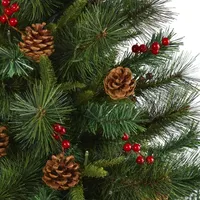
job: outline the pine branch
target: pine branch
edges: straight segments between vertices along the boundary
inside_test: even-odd
[[[146,53],[138,54],[129,53],[125,52],[125,53],[118,65],[125,66],[129,67],[132,71],[132,72],[137,74],[137,70],[141,68],[142,67],[150,66],[153,68],[157,68],[157,66],[161,66],[166,64],[166,61],[171,59],[174,52],[178,51],[179,47],[179,46],[183,44],[181,41],[182,38],[176,38],[176,33],[175,35],[174,30],[170,30],[166,29],[168,30],[160,30],[160,32],[156,33],[153,34],[150,41],[149,40],[146,44],[149,49]],[[156,41],[160,43],[161,45],[162,41],[161,43],[163,37],[168,37],[170,41],[170,45],[168,46],[163,46],[162,44],[158,55],[155,56],[155,55],[151,53],[150,48],[151,44]]]
[[[46,57],[42,56],[40,59],[40,70],[41,80],[44,86],[45,85],[54,85],[57,81],[56,75],[55,75],[53,67],[51,63],[51,62],[48,57]]]
[[[82,171],[82,176],[85,177],[99,178],[103,178],[108,175],[108,172],[101,167],[98,167],[94,165],[90,164],[90,165],[85,166],[85,168],[83,172]]]
[[[11,125],[13,126],[13,130],[16,133],[15,138],[18,141],[23,142],[22,147],[29,147],[33,145],[36,147],[36,155],[44,153],[48,155],[55,147],[55,141],[52,137],[52,126],[55,122],[59,122],[63,123],[63,120],[66,119],[72,110],[71,106],[69,104],[69,100],[67,96],[62,94],[58,87],[53,87],[49,85],[44,86],[40,83],[36,83],[32,88],[30,88],[23,96],[15,95],[16,101],[11,104],[11,109],[14,113],[13,119]]]
[[[174,85],[180,85],[180,87],[184,87],[190,90],[195,90],[196,85],[200,80],[196,79],[193,74],[190,73],[196,71],[195,67],[193,64],[197,57],[193,58],[189,58],[188,54],[183,53],[177,56],[176,56],[171,60],[167,61],[165,64],[151,70],[152,76],[153,74],[153,79],[149,81],[138,82],[136,90],[136,94],[140,94],[146,91],[155,90],[161,90],[159,89],[168,90],[174,87]],[[191,84],[191,88],[189,87]]]
[[[64,91],[76,91],[76,90],[85,88],[87,86],[85,84],[77,81],[78,82],[66,82],[61,84],[61,89]]]
[[[71,200],[85,200],[84,196],[83,185],[79,185],[70,189],[70,194]]]
[[[111,167],[115,165],[119,165],[121,163],[125,160],[125,157],[121,156],[120,157],[114,158],[110,160],[104,160],[106,159],[99,160],[93,163],[93,165],[100,167],[106,168],[107,167]]]
[[[35,196],[29,198],[29,200],[59,200],[58,196],[57,196],[55,191],[51,191],[50,189],[45,187],[40,187],[42,188],[38,188],[38,191],[34,192],[38,194],[33,195]]]
[[[18,16],[21,21],[21,22],[27,20],[29,21],[29,26],[30,24],[30,23],[41,22],[46,18],[52,16],[50,15],[54,14],[57,9],[62,8],[63,4],[61,2],[63,1],[55,0],[28,0],[30,1],[22,0],[18,0],[18,2],[20,6],[21,9],[20,10]],[[19,23],[22,24],[24,23]]]
[[[22,54],[17,46],[12,46],[8,48],[2,47],[0,47],[0,75],[4,77],[13,77],[14,75],[21,76],[28,76],[28,73],[33,70],[33,67],[31,66],[31,62]]]
[[[114,139],[122,136],[120,135],[125,132],[130,133],[132,132],[136,134],[145,130],[141,125],[138,124],[145,122],[145,117],[143,112],[138,108],[137,108],[133,102],[126,102],[120,103],[122,102],[117,102],[115,103],[102,103],[104,104],[92,103],[88,104],[88,107],[85,112],[84,117],[82,120],[86,120],[86,124],[87,124],[84,128],[88,131],[93,133],[93,135],[97,133],[99,129],[103,131],[102,132],[103,136],[107,138]]]
[[[87,0],[77,0],[70,6],[69,6],[63,14],[63,15],[59,20],[57,23],[57,28],[61,28],[67,25],[70,26],[71,26],[76,19],[81,15],[82,11],[85,7],[87,3]]]
[[[40,174],[43,163],[39,159],[35,159],[33,154],[26,151],[26,155],[15,155],[15,158],[10,159],[6,158],[1,160],[0,169],[1,170],[0,177],[0,200],[6,200],[4,199],[14,200],[18,199],[22,200],[26,200],[28,195],[33,195],[35,186],[40,184],[41,180]]]
[[[146,95],[144,105],[141,104],[141,106],[146,106],[147,111],[148,110],[150,121],[146,125],[146,131],[137,136],[141,139],[143,138],[148,139],[152,138],[156,136],[162,136],[164,140],[164,134],[170,134],[170,127],[179,129],[181,127],[187,127],[193,120],[197,122],[199,120],[198,113],[199,112],[196,106],[195,100],[198,94],[193,92],[190,93],[186,90],[179,87],[165,93],[162,91],[153,95],[149,98],[150,97]],[[195,109],[193,109],[193,104],[195,104]]]
[[[146,35],[150,35],[151,33],[156,31],[156,29],[165,26],[167,21],[168,22],[170,21],[174,18],[175,14],[175,13],[171,11],[167,6],[166,8],[166,3],[170,1],[168,0],[151,0],[147,1],[135,0],[126,0],[119,3],[123,4],[123,9],[124,13],[128,13],[128,16],[127,21],[132,25],[135,30],[141,33]]]
[[[163,145],[159,145],[159,146],[154,148],[151,150],[149,151],[155,152],[159,152],[164,154],[171,153],[179,152],[184,151],[190,149],[195,149],[197,150],[200,145],[200,137],[199,139],[200,134],[197,124],[193,123],[187,129],[183,128],[179,128],[179,130],[175,129],[170,129],[171,133],[171,134],[167,142]]]

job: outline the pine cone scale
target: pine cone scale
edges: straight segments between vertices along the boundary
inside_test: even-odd
[[[50,31],[46,29],[44,29],[44,27],[46,24],[47,23],[44,23],[40,24],[32,24],[32,27],[26,27],[25,32],[26,30],[26,35],[23,35],[22,38],[23,42],[20,42],[19,45],[20,50],[27,56],[38,62],[40,61],[40,56],[44,55],[49,56],[54,52],[54,37],[52,36]]]
[[[125,68],[121,66],[117,67],[112,69],[104,80],[104,88],[106,93],[114,100],[127,98],[129,96],[134,94],[134,90],[136,86],[136,80],[133,79],[131,70],[129,68]]]
[[[48,160],[45,167],[43,169],[44,176],[43,176],[42,180],[49,186],[54,189],[59,190],[66,190],[70,188],[71,187],[73,187],[78,184],[80,178],[79,165],[80,164],[75,163],[74,158],[75,157],[71,156],[65,157],[62,153],[56,156],[53,155],[51,160]]]
[[[8,147],[9,141],[9,136],[5,133],[4,132],[6,129],[6,127],[0,127],[0,158],[6,155],[7,155],[6,151]]]

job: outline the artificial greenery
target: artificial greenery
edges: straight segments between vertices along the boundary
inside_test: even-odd
[[[0,157],[0,200],[65,200],[164,200],[199,199],[200,171],[200,153],[198,149],[200,145],[199,120],[199,80],[196,76],[195,56],[191,56],[179,50],[183,42],[183,35],[177,36],[166,24],[175,18],[176,14],[167,7],[169,0],[70,0],[18,0],[20,11],[14,16],[18,18],[19,24],[15,29],[7,24],[0,24],[0,125],[8,127],[6,132],[10,139],[6,157]],[[50,161],[51,155],[58,155],[62,150],[61,141],[54,138],[56,134],[52,126],[57,122],[67,129],[61,139],[70,141],[70,148],[64,151],[66,156],[73,155],[80,168],[80,179],[78,184],[65,191],[56,191],[48,187],[42,180],[44,164]],[[40,56],[40,62],[36,63],[28,58],[19,50],[18,45],[21,39],[18,29],[24,33],[25,28],[33,23],[47,22],[46,28],[52,32],[55,51],[50,57]],[[129,67],[137,84],[133,95],[125,99],[113,100],[105,93],[103,82],[109,71],[118,66]],[[132,151],[124,152],[123,147],[126,142],[141,144],[141,154],[145,157],[153,155],[155,163],[140,165],[136,163],[137,153]],[[147,45],[148,50],[144,53],[132,53],[131,48],[135,43]],[[151,46],[153,42],[159,42],[161,46],[158,55],[151,54]],[[164,37],[168,37],[170,44],[166,46],[161,44]],[[122,137],[125,132],[129,135],[129,141],[123,141]],[[54,174],[50,175],[55,178]]]

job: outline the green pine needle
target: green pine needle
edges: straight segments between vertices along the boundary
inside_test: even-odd
[[[70,193],[71,200],[85,200],[84,196],[83,185],[77,185],[79,186],[74,186],[76,187],[71,188],[69,193]]]
[[[53,131],[51,126],[55,123],[63,122],[65,120],[72,110],[71,106],[69,104],[69,100],[65,94],[64,97],[62,93],[58,87],[46,86],[44,87],[41,83],[37,83],[24,94],[23,96],[15,95],[16,101],[11,104],[11,109],[14,113],[14,118],[12,122],[13,128],[16,132],[15,139],[18,141],[22,142],[22,146],[25,147],[33,145],[36,147],[36,154],[41,154],[41,152],[45,154],[49,154],[55,147],[55,141],[52,136]]]
[[[31,66],[31,62],[22,54],[17,46],[13,46],[8,48],[2,47],[0,47],[0,75],[7,78],[8,77],[13,77],[14,75],[21,76],[28,76],[28,73],[33,70],[33,67]]]
[[[85,177],[99,178],[103,178],[108,175],[108,172],[106,170],[105,171],[103,167],[98,167],[94,165],[90,164],[90,165],[85,166],[85,168],[83,172],[82,171],[82,176]]]

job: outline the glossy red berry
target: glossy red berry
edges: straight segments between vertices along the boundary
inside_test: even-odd
[[[139,50],[140,48],[140,52],[145,53],[148,49],[146,45],[145,44],[141,44],[143,45],[140,45]]]
[[[54,139],[59,140],[59,135],[57,134],[53,134]]]
[[[160,48],[160,44],[158,42],[154,42],[153,44],[152,42],[151,49],[152,50],[159,50]]]
[[[62,127],[59,133],[62,135],[66,134],[66,128]]]
[[[13,14],[13,10],[12,12],[11,8],[6,8],[5,7],[4,12],[7,16],[11,16]]]
[[[144,164],[145,161],[143,156],[139,155],[141,156],[138,156],[136,159],[136,163],[139,164]]]
[[[147,156],[146,158],[146,162],[149,164],[153,164],[154,162],[154,157],[152,156]]]
[[[132,147],[130,143],[126,143],[125,145],[124,143],[123,149],[126,153],[127,152],[131,151],[131,147]]]
[[[122,138],[122,140],[124,140],[125,141],[129,139],[129,135],[125,133],[124,134]]]
[[[63,127],[59,124],[54,124],[53,126],[53,130],[56,132],[61,132]]]
[[[135,152],[139,152],[141,148],[141,145],[136,143],[137,144],[133,144],[132,146],[132,150]]]
[[[9,21],[9,25],[14,27],[15,26],[18,24],[18,20],[15,18],[11,18]]]
[[[5,15],[1,15],[3,16],[0,16],[0,22],[2,23],[6,23],[7,19]]]
[[[17,3],[15,3],[11,5],[11,9],[13,13],[16,12],[18,12],[20,8],[19,4]]]
[[[7,7],[10,5],[10,0],[2,0],[2,6]]]
[[[159,50],[152,50],[154,49],[151,50],[152,54],[157,55],[159,52]]]
[[[162,43],[164,46],[168,46],[170,44],[170,40],[169,39],[165,37],[166,38],[162,38]]]
[[[140,51],[140,47],[136,44],[132,46],[132,52],[137,53],[141,52]]]
[[[62,143],[62,147],[65,149],[69,149],[71,145],[69,141],[67,140],[63,140]]]

